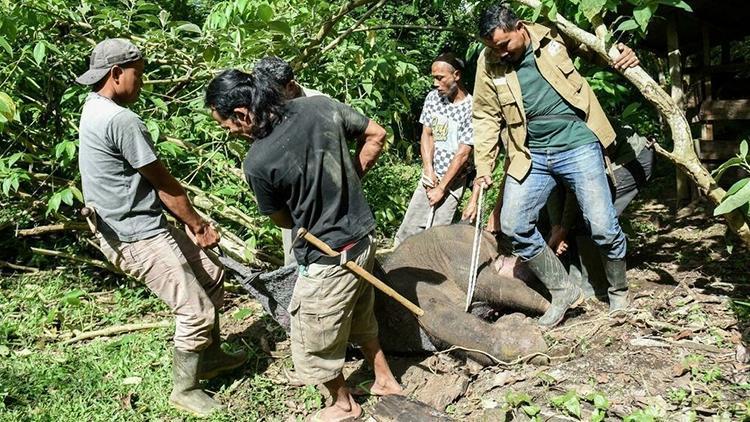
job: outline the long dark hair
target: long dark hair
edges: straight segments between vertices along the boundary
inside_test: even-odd
[[[253,126],[251,136],[256,139],[266,137],[281,119],[284,113],[284,103],[278,87],[275,83],[262,75],[249,74],[235,69],[230,69],[222,72],[213,79],[207,86],[205,99],[205,105],[213,110],[223,119],[235,118],[235,107],[246,107],[252,115],[252,122]]]

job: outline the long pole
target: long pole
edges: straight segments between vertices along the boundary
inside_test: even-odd
[[[481,244],[481,227],[480,227],[482,216],[484,185],[483,183],[479,188],[480,190],[477,208],[477,213],[474,236],[472,247],[472,254],[469,273],[468,287],[465,308],[465,312],[469,311],[473,298],[474,292],[476,285],[477,274]]]
[[[404,297],[356,263],[348,260],[344,265],[345,267],[371,284],[404,306],[418,317],[424,315],[424,310]],[[297,237],[304,239],[327,255],[333,257],[341,255],[324,242],[313,235],[304,228],[299,228]]]

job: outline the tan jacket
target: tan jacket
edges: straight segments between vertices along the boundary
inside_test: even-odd
[[[491,175],[495,165],[501,139],[507,151],[507,174],[519,181],[527,175],[531,167],[530,152],[526,144],[527,126],[520,85],[516,71],[493,57],[490,51],[485,47],[478,60],[473,99],[474,153],[477,177]],[[541,74],[566,101],[585,114],[585,122],[606,149],[615,139],[615,133],[591,88],[575,68],[563,39],[556,29],[538,24],[523,22],[529,33],[537,64]]]

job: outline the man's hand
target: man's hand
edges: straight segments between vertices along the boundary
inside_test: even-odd
[[[475,178],[473,185],[474,185],[474,189],[482,189],[483,184],[485,189],[492,185],[492,180],[491,176],[479,176]]]
[[[464,221],[474,222],[476,218],[477,214],[477,205],[476,201],[469,201],[463,211],[462,214],[461,220]]]
[[[195,227],[189,227],[189,231],[188,233],[193,241],[201,248],[211,248],[219,244],[220,235],[214,226],[210,223],[204,220],[201,224]]]
[[[548,241],[549,247],[554,251],[557,256],[560,256],[565,253],[568,249],[568,244],[566,238],[567,238],[568,230],[559,225],[552,226],[550,237]]]
[[[427,190],[427,195],[429,200],[430,206],[435,206],[442,201],[445,196],[445,191],[439,184],[433,188]]]
[[[634,51],[626,45],[622,43],[618,43],[617,48],[621,53],[618,57],[614,59],[613,63],[613,67],[617,70],[621,70],[638,66],[640,62]]]
[[[429,190],[437,186],[439,182],[439,178],[438,178],[436,173],[435,173],[434,169],[430,168],[424,170],[422,179],[421,180],[423,185],[425,189]]]

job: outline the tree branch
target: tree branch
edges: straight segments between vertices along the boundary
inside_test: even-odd
[[[367,11],[362,16],[355,24],[345,31],[340,34],[337,38],[323,48],[318,54],[321,55],[332,49],[337,45],[357,28],[373,13],[379,8],[385,4],[385,0],[381,0]],[[307,62],[302,66],[304,67]]]
[[[468,31],[459,28],[428,25],[418,25],[396,24],[389,25],[384,25],[359,28],[354,29],[350,32],[361,32],[382,30],[395,29],[420,30],[453,32],[459,34],[467,36],[467,37],[476,38],[476,35]],[[345,31],[341,31],[342,35]]]
[[[75,230],[73,231],[84,230],[89,230],[87,223],[72,221],[67,221],[65,222],[56,224],[41,226],[25,229],[20,229],[16,231],[16,236],[24,237],[50,233],[54,232]]]
[[[89,339],[106,336],[112,336],[136,331],[160,328],[170,328],[173,324],[172,319],[163,321],[152,323],[128,324],[110,327],[105,329],[97,330],[83,333],[62,342],[60,344],[65,345]]]
[[[301,54],[300,54],[292,60],[291,64],[293,68],[298,69],[307,62],[314,52],[329,34],[337,23],[353,10],[361,6],[374,2],[376,0],[353,0],[341,6],[338,12],[332,17],[323,23],[322,27],[311,41],[302,50]]]

